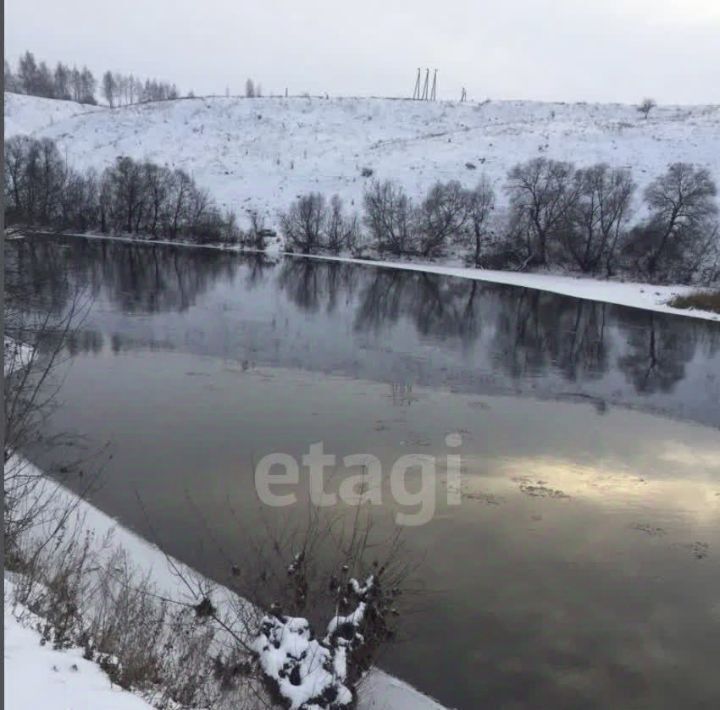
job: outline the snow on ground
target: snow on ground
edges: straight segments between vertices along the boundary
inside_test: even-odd
[[[152,707],[135,695],[112,685],[106,674],[94,663],[84,659],[81,649],[55,650],[49,645],[41,645],[41,635],[34,627],[32,614],[21,606],[12,604],[13,584],[6,578],[4,587],[4,707],[8,710],[118,710],[148,710]]]
[[[42,129],[51,127],[56,123],[69,119],[76,115],[96,111],[102,111],[101,107],[92,106],[70,101],[43,98],[5,92],[4,96],[5,138],[18,134],[31,134]]]
[[[77,520],[83,531],[91,531],[95,540],[112,538],[114,545],[124,548],[140,577],[145,576],[156,588],[157,593],[176,600],[197,603],[176,572],[181,569],[188,578],[198,578],[198,574],[175,560],[170,561],[157,546],[140,537],[85,500],[79,500],[72,492],[48,478],[43,495],[51,496],[61,509],[69,500],[76,505],[67,526],[71,530]],[[76,651],[58,652],[56,657],[40,644],[39,635],[31,629],[26,628],[9,612],[12,583],[5,579],[5,678],[16,669],[26,679],[34,672],[41,673],[48,667],[70,669],[73,663],[80,665]],[[364,680],[359,691],[358,710],[443,710],[443,706],[402,681],[378,669],[373,669]],[[100,697],[89,695],[98,702],[80,703],[77,695],[64,695],[59,692],[46,696],[32,696],[43,702],[25,702],[31,691],[12,685],[11,690],[18,695],[9,696],[6,682],[5,707],[11,710],[39,709],[46,710],[131,710],[149,707],[138,698],[135,705],[114,705]],[[221,612],[235,608],[238,599],[230,589],[217,586],[213,594],[213,601]],[[102,686],[89,666],[82,665],[83,677],[88,676],[87,689],[98,689]],[[64,671],[55,682],[72,686],[68,692],[74,693],[77,687],[74,678]],[[28,475],[43,475],[36,467],[26,461]],[[108,677],[102,674],[106,687],[113,697],[120,694],[115,690],[111,691]],[[56,677],[45,672],[51,681]],[[17,639],[14,645],[8,642]]]
[[[109,109],[84,107],[77,104],[6,94],[5,138],[19,132],[54,138],[73,165],[102,169],[122,154],[186,169],[222,204],[239,213],[250,207],[264,210],[276,226],[278,209],[284,209],[299,194],[313,190],[341,196],[358,206],[368,179],[361,176],[362,168],[372,169],[374,178],[399,180],[412,195],[419,196],[436,180],[458,179],[472,185],[484,171],[500,189],[511,165],[538,156],[575,161],[579,165],[602,161],[631,168],[640,188],[664,170],[668,163],[681,160],[707,166],[720,181],[720,106],[659,106],[645,121],[634,106],[617,104],[551,103],[520,101],[493,101],[480,103],[430,102],[373,98],[256,98],[222,97],[183,99]]]

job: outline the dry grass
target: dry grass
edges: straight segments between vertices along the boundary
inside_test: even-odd
[[[184,708],[243,709],[269,707],[258,700],[249,657],[236,649],[217,624],[199,616],[192,602],[166,598],[153,584],[148,573],[142,573],[134,567],[126,550],[115,544],[110,533],[101,539],[86,529],[84,520],[73,520],[54,535],[50,545],[44,545],[43,536],[24,535],[13,558],[13,594],[5,600],[13,606],[13,613],[41,633],[42,644],[49,644],[56,649],[82,647],[84,658],[96,662],[114,684],[137,693],[159,710],[177,710]]]
[[[700,291],[684,296],[678,296],[669,301],[668,305],[675,308],[684,309],[693,309],[709,311],[720,313],[720,290],[717,291],[708,290]]]

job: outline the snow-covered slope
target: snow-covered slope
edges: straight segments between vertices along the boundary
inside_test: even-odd
[[[11,602],[13,593],[12,583],[5,577],[4,632],[4,706],[10,710],[51,709],[94,710],[153,710],[151,706],[138,697],[111,684],[107,675],[94,663],[84,659],[82,649],[56,650],[49,645],[41,645],[41,635],[36,629],[32,614],[20,605],[13,606]]]
[[[98,111],[103,112],[102,108],[78,103],[73,101],[57,100],[5,92],[4,96],[5,138],[18,134],[32,134],[47,127],[51,127],[57,122],[63,121],[80,114]]]
[[[706,165],[720,181],[720,106],[660,106],[645,121],[633,106],[614,104],[577,104],[503,101],[479,103],[426,102],[363,98],[197,98],[108,109],[87,110],[79,105],[5,94],[6,137],[21,131],[54,138],[74,165],[102,168],[121,154],[185,168],[223,204],[239,212],[248,207],[265,209],[272,217],[299,193],[316,190],[358,202],[368,178],[361,177],[362,168],[371,168],[375,177],[399,180],[416,196],[435,180],[457,178],[470,185],[484,170],[500,188],[508,170],[515,163],[541,155],[583,164],[599,161],[632,168],[640,188],[663,170],[668,163],[680,160]],[[48,105],[59,104],[51,113]]]

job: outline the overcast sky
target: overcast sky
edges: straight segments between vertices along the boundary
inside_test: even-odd
[[[328,92],[332,95],[410,96],[418,66],[438,68],[438,98],[456,99],[464,85],[471,99],[507,98],[636,102],[646,95],[665,103],[720,103],[720,0],[364,0],[5,0],[5,56],[13,63],[24,49],[31,49],[38,59],[86,64],[98,75],[107,68],[174,81],[183,92],[209,93],[240,92],[248,75],[258,80],[266,93]]]

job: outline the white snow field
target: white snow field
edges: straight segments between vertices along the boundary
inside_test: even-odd
[[[103,111],[103,107],[96,107],[85,105],[72,101],[56,100],[5,92],[4,97],[4,134],[6,138],[18,134],[30,134],[39,129],[52,125],[56,122],[68,119],[75,115],[95,111]]]
[[[364,167],[373,171],[373,177],[400,181],[411,195],[419,197],[436,180],[458,179],[469,186],[485,171],[500,193],[510,166],[538,156],[574,161],[578,166],[603,161],[615,166],[629,166],[640,188],[662,172],[670,162],[685,161],[707,166],[720,181],[720,106],[659,106],[646,121],[632,105],[514,101],[491,101],[482,103],[430,102],[375,98],[256,98],[222,97],[183,99],[110,109],[5,93],[5,137],[21,133],[54,138],[72,166],[102,169],[122,154],[186,169],[224,206],[236,211],[241,218],[244,208],[265,210],[272,224],[277,224],[277,210],[285,209],[298,194],[317,190],[329,196],[336,193],[359,206],[365,184],[372,178],[360,175]]]

